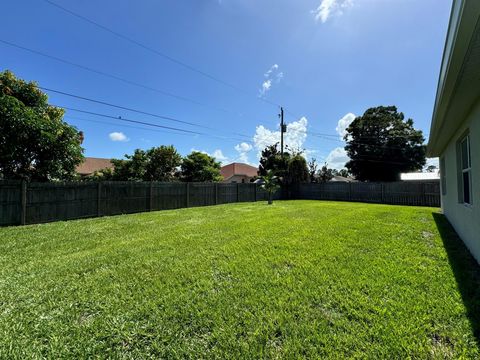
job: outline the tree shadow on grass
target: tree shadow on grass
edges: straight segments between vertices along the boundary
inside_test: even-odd
[[[454,229],[443,214],[433,213],[433,217],[435,221],[443,242],[445,248],[447,252],[450,265],[453,271],[465,306],[467,311],[467,315],[470,321],[477,344],[480,346],[480,267],[467,248],[457,234]]]

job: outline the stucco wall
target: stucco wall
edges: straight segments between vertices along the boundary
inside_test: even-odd
[[[479,263],[480,263],[480,99],[473,108],[461,127],[452,139],[443,154],[445,160],[446,186],[447,192],[445,196],[442,196],[442,207],[444,213]],[[459,203],[458,197],[457,168],[457,142],[464,134],[469,129],[471,143],[472,179],[472,194],[473,204],[469,206]]]

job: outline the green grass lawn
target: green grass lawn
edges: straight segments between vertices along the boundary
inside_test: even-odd
[[[0,358],[79,357],[143,358],[148,357],[181,358],[399,358],[479,358],[480,271],[437,209],[318,201],[285,201],[269,206],[262,202],[186,209],[0,229]]]

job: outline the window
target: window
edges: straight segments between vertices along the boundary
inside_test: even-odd
[[[446,174],[445,157],[441,157],[443,158],[440,158],[440,169],[441,185],[442,195],[445,196],[447,195],[447,185]]]
[[[460,164],[459,171],[459,200],[465,204],[472,204],[471,192],[472,188],[471,173],[471,163],[470,140],[470,135],[465,135],[467,136],[463,137],[459,144],[459,160]]]

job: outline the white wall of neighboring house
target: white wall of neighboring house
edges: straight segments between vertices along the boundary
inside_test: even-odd
[[[480,263],[480,100],[479,100],[465,120],[463,124],[453,137],[440,158],[445,160],[445,169],[442,174],[445,178],[446,185],[442,192],[442,208],[444,213],[458,234],[462,239],[478,262]],[[459,201],[459,192],[462,188],[457,177],[458,173],[458,168],[457,143],[464,135],[468,130],[470,138],[471,166],[472,205],[467,205]]]

